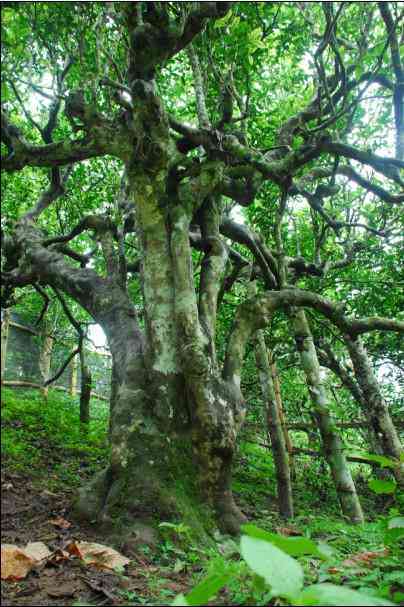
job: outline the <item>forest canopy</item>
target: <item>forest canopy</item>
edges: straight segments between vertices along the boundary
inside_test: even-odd
[[[399,2],[2,2],[2,220],[2,308],[31,306],[37,316],[44,316],[50,301],[61,308],[82,345],[90,321],[103,327],[112,357],[110,417],[111,458],[106,468],[78,491],[76,515],[108,525],[184,517],[205,528],[212,516],[223,530],[236,535],[246,518],[232,495],[232,468],[240,441],[252,425],[262,424],[255,434],[268,432],[275,464],[280,514],[293,517],[293,457],[298,456],[284,422],[299,424],[314,441],[305,451],[327,462],[343,515],[355,524],[364,518],[342,430],[343,422],[362,428],[350,439],[361,452],[388,459],[394,484],[403,485],[402,447],[398,433],[403,364],[400,340],[402,332],[404,157],[404,72],[402,55],[404,12]],[[256,413],[257,392],[264,408],[264,415]]]

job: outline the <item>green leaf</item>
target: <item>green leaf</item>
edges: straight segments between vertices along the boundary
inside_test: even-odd
[[[328,558],[327,549],[323,549],[316,544],[313,540],[303,537],[284,537],[261,529],[251,524],[242,525],[242,530],[246,535],[267,541],[273,544],[291,556],[312,555],[322,559]]]
[[[368,483],[369,488],[376,494],[393,494],[396,489],[396,485],[395,481],[391,480],[370,479]]]
[[[233,14],[231,10],[229,10],[225,15],[224,17],[215,21],[214,28],[222,28],[226,26],[232,18],[233,16]]]
[[[358,592],[352,589],[332,584],[317,584],[305,588],[293,605],[306,606],[320,605],[323,606],[360,606],[367,607],[389,605],[394,605],[391,602]]]
[[[203,580],[186,596],[187,604],[193,606],[198,606],[207,603],[230,579],[230,574],[225,573],[220,575],[214,574],[210,575]]]
[[[378,455],[366,453],[353,453],[352,455],[358,458],[363,458],[364,462],[368,461],[372,461],[379,464],[383,468],[392,468],[392,469],[396,468],[398,462],[392,459],[382,455]]]
[[[400,603],[400,602],[404,601],[404,592],[402,592],[398,591],[393,594],[393,599],[396,603]]]
[[[384,536],[384,540],[386,544],[393,543],[400,539],[404,537],[404,517],[394,517],[388,521],[388,528]]]
[[[9,88],[5,82],[4,81],[1,85],[1,93],[2,103],[4,103],[10,99],[10,93]]]
[[[404,517],[399,516],[393,518],[388,521],[388,527],[389,529],[398,528],[404,528]]]
[[[241,539],[241,554],[251,569],[263,578],[271,587],[272,594],[275,596],[281,596],[287,598],[293,598],[301,589],[303,585],[303,572],[299,563],[277,547],[265,540],[243,535]]]
[[[172,606],[181,606],[185,607],[189,605],[184,595],[183,594],[179,594],[181,595],[178,595],[172,604]]]

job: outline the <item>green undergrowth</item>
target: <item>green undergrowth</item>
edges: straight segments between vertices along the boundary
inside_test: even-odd
[[[271,452],[266,448],[249,441],[242,441],[239,446],[233,477],[233,490],[242,509],[265,527],[268,520],[273,523],[283,524],[278,515],[276,488],[277,484],[274,464]],[[305,456],[297,456],[295,460],[295,474],[292,482],[295,513],[296,517],[303,516],[307,513],[320,521],[324,518],[341,521],[341,511],[334,484],[327,466],[323,458],[316,459]],[[404,513],[404,492],[398,492],[389,495],[385,493],[378,495],[368,486],[375,473],[370,466],[355,463],[350,466],[365,515],[367,521],[376,521],[381,516],[387,516],[392,508],[397,508]]]
[[[240,549],[240,542],[216,532],[208,546],[196,532],[195,522],[189,520],[200,516],[198,510],[177,521],[160,521],[159,528],[160,537],[155,546],[141,545],[137,548],[140,558],[148,565],[141,569],[146,590],[144,594],[116,589],[128,605],[207,604],[211,605],[370,604],[365,602],[336,602],[352,600],[343,596],[336,588],[358,591],[373,599],[373,604],[401,603],[404,599],[403,551],[402,539],[392,541],[397,530],[389,528],[390,521],[401,516],[402,495],[377,495],[370,490],[367,477],[359,487],[368,522],[354,527],[342,519],[327,471],[318,461],[298,460],[294,491],[297,517],[292,521],[283,521],[277,513],[273,459],[267,449],[245,442],[240,445],[233,486],[238,501],[248,516],[264,533],[278,534],[297,533],[296,538],[315,548],[314,552],[290,555],[299,565],[288,564],[303,577],[295,598],[289,599],[281,593],[275,596],[270,583],[263,580]],[[108,458],[108,413],[106,404],[95,400],[91,402],[91,422],[86,435],[80,430],[78,401],[67,395],[51,390],[46,403],[38,391],[5,389],[2,393],[2,453],[6,470],[24,474],[41,487],[72,489],[103,466]],[[311,603],[311,593],[336,592],[335,597]],[[182,484],[178,478],[175,494],[181,500]],[[197,602],[202,582],[202,596],[210,595],[209,601]],[[269,561],[267,574],[270,581],[271,564]],[[363,474],[362,468],[358,468],[357,474]]]
[[[87,432],[82,431],[79,421],[79,408],[78,399],[65,394],[50,390],[46,402],[39,390],[21,390],[3,389],[1,399],[2,422],[1,427],[1,444],[4,467],[9,471],[28,475],[34,480],[48,479],[49,488],[74,487],[80,484],[83,478],[93,473],[104,464],[108,455],[107,427],[108,413],[106,403],[95,399],[91,399],[91,421]]]
[[[213,595],[217,596],[215,604],[232,605],[355,605],[384,605],[403,604],[404,578],[402,567],[404,552],[404,519],[398,516],[358,527],[353,538],[348,525],[328,519],[314,522],[312,529],[306,524],[305,534],[297,537],[286,537],[249,524],[244,526],[240,544],[234,544],[233,551],[213,558],[199,582],[190,592],[177,598],[173,605],[204,605]],[[304,525],[302,520],[294,522]]]

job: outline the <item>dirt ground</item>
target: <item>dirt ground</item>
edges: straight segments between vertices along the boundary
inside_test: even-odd
[[[155,566],[143,555],[135,556],[131,555],[132,560],[127,567],[124,576],[86,566],[78,559],[65,560],[59,563],[47,564],[30,572],[26,579],[17,582],[1,581],[1,603],[3,607],[20,606],[68,606],[76,604],[87,605],[104,605],[157,604],[150,590],[150,579],[159,572],[159,568]],[[35,484],[27,477],[5,472],[1,478],[1,520],[2,526],[1,543],[23,546],[30,542],[44,542],[51,550],[62,549],[73,540],[105,543],[105,537],[98,536],[94,529],[76,525],[68,516],[72,497],[68,492],[53,493]],[[164,571],[164,588],[169,589],[176,594],[184,591],[187,585],[183,575]],[[71,526],[67,529],[55,527],[54,521],[61,518],[71,522]]]

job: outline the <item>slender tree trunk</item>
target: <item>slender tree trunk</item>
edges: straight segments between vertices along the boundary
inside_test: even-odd
[[[7,356],[7,351],[9,331],[11,315],[11,308],[6,308],[3,312],[3,318],[1,324],[1,381],[3,382],[5,375],[6,364]]]
[[[348,391],[349,391],[363,413],[367,423],[361,426],[366,437],[366,439],[372,453],[383,455],[383,446],[379,437],[375,432],[369,417],[367,402],[360,387],[357,382],[343,365],[339,361],[334,354],[329,344],[323,344],[317,350],[319,357],[320,363],[330,369],[337,376]],[[384,477],[389,474],[387,469],[378,469],[375,471],[378,476]]]
[[[290,468],[289,463],[289,455],[286,447],[284,431],[282,427],[276,395],[263,331],[259,330],[256,337],[255,356],[258,369],[263,398],[266,405],[267,422],[268,432],[270,437],[276,472],[278,501],[280,515],[286,519],[293,518],[294,513],[293,508],[293,499]]]
[[[109,437],[111,437],[112,429],[112,421],[114,413],[114,409],[117,397],[119,385],[119,375],[112,357],[111,379],[110,392],[110,403],[109,426]]]
[[[364,412],[367,417],[375,435],[378,443],[381,445],[384,455],[396,459],[399,463],[402,452],[402,446],[395,427],[391,418],[387,403],[384,399],[372,368],[361,338],[359,336],[355,339],[349,336],[345,336],[345,340],[352,362],[357,380],[363,394],[366,405]],[[401,462],[397,467],[395,471],[395,475],[397,480],[400,484],[404,484],[404,466]]]
[[[271,351],[268,351],[268,355],[271,368],[271,372],[277,406],[278,410],[285,443],[289,458],[290,471],[292,480],[294,479],[296,475],[294,463],[293,450],[293,444],[289,434],[283,408],[280,382],[276,362]]]
[[[69,392],[72,397],[75,397],[77,392],[77,360],[76,356],[72,359],[71,364],[71,372],[70,381]]]
[[[295,338],[297,346],[314,410],[315,415],[321,435],[325,456],[329,465],[343,513],[354,523],[360,523],[364,520],[362,511],[354,483],[343,450],[343,446],[336,427],[330,413],[326,391],[321,379],[319,362],[307,318],[303,309],[295,310],[291,313]]]
[[[81,428],[85,431],[87,431],[90,420],[90,402],[92,386],[92,377],[91,370],[86,361],[84,346],[81,344],[80,355],[81,385],[80,398],[80,420]]]
[[[51,360],[52,353],[53,347],[53,338],[49,332],[50,329],[47,323],[45,321],[43,328],[43,336],[42,345],[39,356],[39,368],[43,383],[44,383],[50,378]],[[41,390],[45,400],[48,396],[49,386],[43,386]]]

